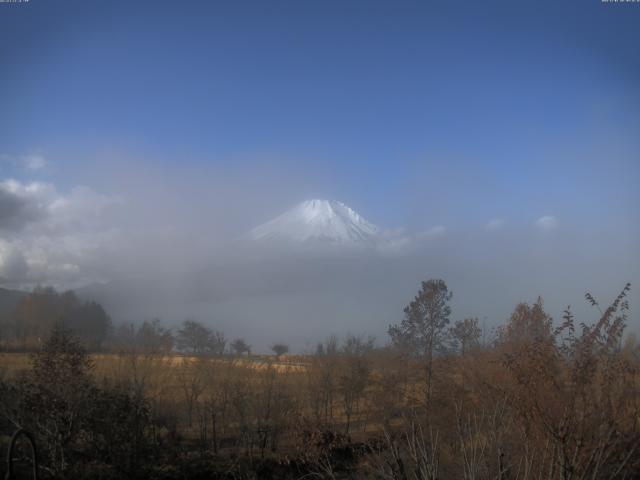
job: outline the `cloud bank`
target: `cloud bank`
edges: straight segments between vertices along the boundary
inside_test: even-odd
[[[0,181],[0,278],[4,286],[28,288],[38,284],[49,284],[62,287],[78,286],[92,281],[91,265],[118,228],[103,221],[103,212],[120,201],[115,197],[98,193],[88,187],[83,186],[75,187],[66,194],[59,192],[53,184],[38,182],[22,182],[12,179]]]
[[[171,325],[192,317],[224,330],[229,336],[242,335],[258,349],[276,340],[286,341],[299,350],[330,333],[369,332],[384,340],[388,324],[397,321],[423,279],[443,277],[454,292],[454,319],[474,316],[486,319],[488,327],[503,321],[518,301],[531,301],[542,294],[551,312],[558,318],[567,304],[581,305],[586,288],[606,302],[624,282],[640,279],[640,267],[632,233],[612,236],[596,228],[566,221],[561,230],[556,215],[539,215],[536,221],[495,218],[490,221],[440,223],[425,209],[421,226],[405,227],[380,222],[385,248],[366,250],[324,250],[315,255],[287,250],[275,251],[237,241],[252,228],[280,214],[298,201],[317,196],[318,189],[294,174],[262,175],[261,181],[227,172],[183,173],[152,172],[123,166],[113,169],[117,181],[104,182],[100,188],[83,184],[64,189],[51,182],[10,179],[0,180],[0,286],[28,289],[38,284],[80,289],[83,295],[102,302],[117,322],[159,317]]]

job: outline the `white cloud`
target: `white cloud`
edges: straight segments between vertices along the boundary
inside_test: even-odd
[[[557,227],[558,221],[555,216],[546,215],[548,216],[543,216],[539,218],[535,221],[535,226],[541,230],[545,231],[549,231]]]
[[[37,182],[23,183],[13,179],[6,179],[0,183],[0,188],[11,193],[25,197],[29,197],[35,199],[40,198],[44,199],[49,198],[56,193],[56,189],[52,184]]]
[[[0,285],[26,287],[41,283],[63,287],[74,286],[90,281],[85,267],[95,262],[117,234],[105,219],[104,214],[108,208],[121,202],[119,198],[101,194],[88,187],[76,187],[66,194],[59,192],[53,184],[38,182],[25,183],[11,179],[0,182]]]

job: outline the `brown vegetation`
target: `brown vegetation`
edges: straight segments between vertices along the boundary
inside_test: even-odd
[[[50,476],[120,478],[284,478],[471,479],[553,479],[564,480],[639,477],[640,471],[640,349],[631,336],[622,341],[628,310],[628,284],[594,325],[576,324],[570,310],[556,329],[539,299],[534,305],[520,304],[489,345],[480,344],[481,331],[475,319],[460,320],[447,329],[450,293],[443,281],[426,282],[416,299],[405,311],[405,322],[391,329],[394,345],[377,349],[370,338],[351,336],[341,340],[333,336],[319,344],[315,354],[302,357],[247,355],[246,342],[236,339],[236,356],[223,356],[218,348],[224,336],[208,334],[192,323],[184,326],[181,348],[187,355],[170,353],[168,332],[150,322],[140,334],[145,342],[121,342],[115,351],[89,355],[65,332],[58,329],[28,362],[24,354],[4,354],[0,399],[1,416],[10,421],[3,434],[18,426],[33,432],[43,453],[42,473]],[[596,309],[600,308],[594,298],[586,296]]]

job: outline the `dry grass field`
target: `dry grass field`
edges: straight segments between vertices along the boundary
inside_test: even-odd
[[[255,370],[265,370],[270,368],[279,373],[304,373],[310,362],[303,356],[289,356],[283,358],[267,355],[242,358],[208,358],[203,361],[202,357],[173,354],[169,355],[145,356],[147,362],[172,368],[179,368],[186,363],[201,362],[231,364],[236,367],[240,367]],[[96,374],[100,377],[112,377],[114,371],[130,358],[130,354],[106,353],[89,355],[94,362]],[[30,369],[30,354],[21,352],[0,352],[0,371],[6,375],[13,376]]]
[[[225,478],[369,478],[390,479],[499,478],[576,480],[590,478],[632,478],[640,471],[640,349],[633,336],[622,337],[625,316],[608,309],[600,321],[576,334],[568,315],[564,326],[555,330],[540,303],[531,306],[521,304],[493,342],[429,356],[409,353],[400,346],[376,348],[359,338],[328,339],[314,356],[222,356],[163,354],[137,347],[118,353],[88,354],[61,333],[37,354],[0,353],[1,407],[7,416],[24,410],[20,421],[35,429],[60,473],[69,467],[55,455],[95,448],[93,455],[114,465],[130,461],[131,450],[138,453],[130,472],[147,477],[167,478],[151,469],[159,462],[167,468],[191,469],[195,458],[202,459],[202,472],[234,472]],[[62,442],[60,435],[48,427],[53,423],[61,425],[85,411],[89,413],[76,444]],[[123,448],[113,454],[102,442],[109,437]],[[256,473],[264,462],[272,462],[270,477]],[[408,469],[422,472],[414,477],[405,474]],[[32,360],[40,361],[40,369],[32,367]]]

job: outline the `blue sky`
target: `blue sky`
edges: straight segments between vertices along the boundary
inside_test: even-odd
[[[386,228],[404,227],[417,233],[440,225],[473,239],[490,223],[521,229],[500,241],[535,258],[547,251],[575,253],[574,264],[597,257],[593,273],[609,265],[608,280],[633,281],[639,273],[640,211],[640,5],[577,1],[392,2],[366,1],[119,1],[32,0],[22,3],[0,3],[0,182],[12,205],[28,205],[29,222],[55,212],[37,232],[16,217],[10,221],[20,232],[0,228],[0,268],[17,272],[24,270],[20,250],[28,244],[27,264],[38,267],[42,281],[96,266],[94,259],[79,254],[125,226],[151,229],[169,225],[190,235],[215,235],[234,208],[248,219],[228,228],[236,234],[306,198],[326,197],[344,201],[372,221]],[[563,233],[562,245],[528,244],[529,229],[545,215]],[[493,241],[485,239],[464,248],[461,254],[482,258]],[[113,205],[125,205],[125,212],[102,218],[98,236],[96,212]],[[55,268],[42,259],[48,247],[57,261]],[[204,217],[215,227],[202,228]]]
[[[488,215],[536,215],[534,202],[542,211],[577,207],[566,195],[598,198],[591,207],[603,204],[598,192],[628,189],[637,181],[640,128],[640,9],[635,5],[603,4],[595,0],[575,2],[174,2],[116,1],[101,2],[33,0],[27,3],[0,5],[0,143],[2,152],[17,155],[41,152],[56,168],[52,180],[69,188],[91,164],[103,161],[102,152],[109,151],[146,159],[165,169],[198,169],[204,164],[249,169],[260,157],[286,170],[294,163],[303,171],[323,170],[328,178],[315,195],[333,195],[355,204],[383,223],[409,208],[408,188],[419,203],[424,198],[413,180],[425,177],[429,188],[448,200],[475,201],[471,212],[452,212],[479,220]],[[477,205],[482,190],[475,182],[482,182],[488,195]],[[614,180],[606,178],[608,168],[623,176]],[[604,187],[592,177],[604,175]]]

